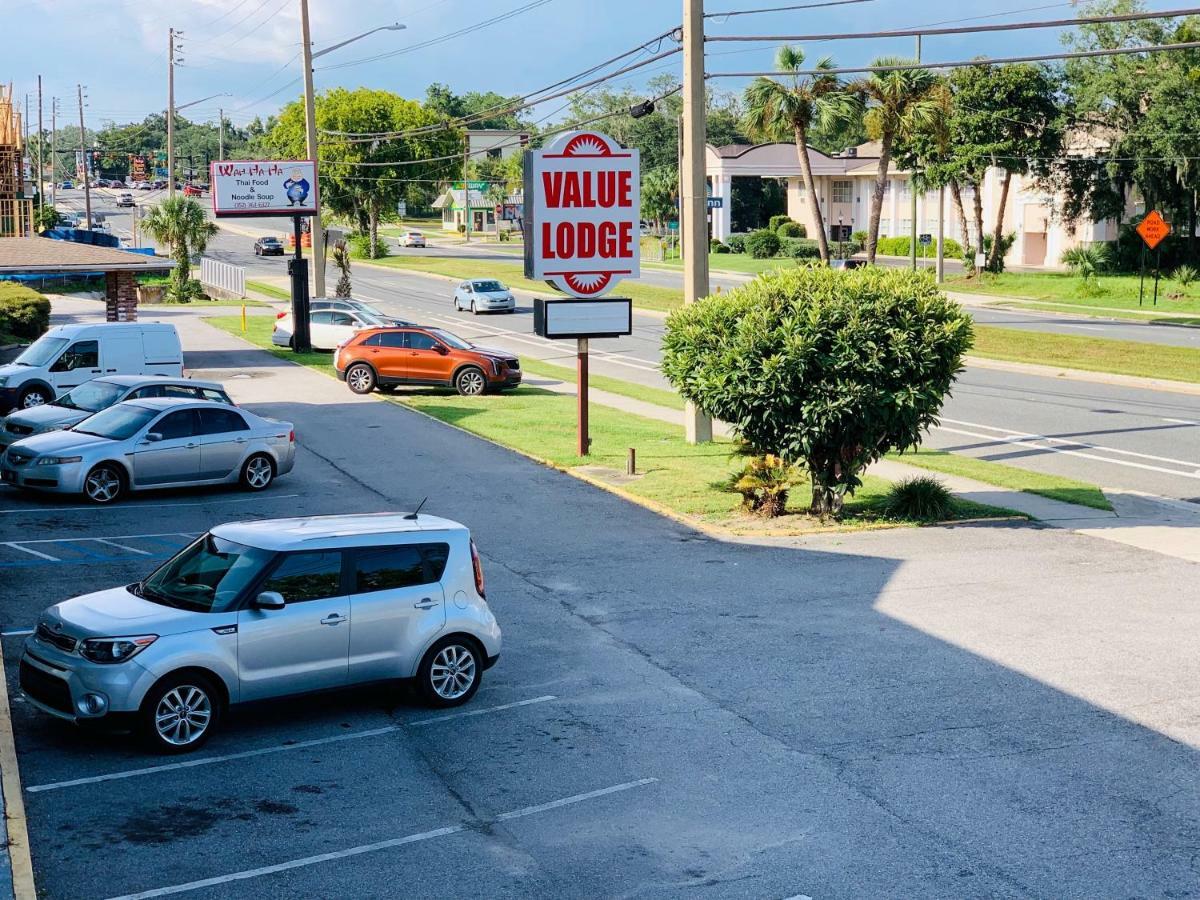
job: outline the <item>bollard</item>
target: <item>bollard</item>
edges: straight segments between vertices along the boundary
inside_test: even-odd
[[[628,448],[627,463],[627,475],[636,475],[636,452],[635,448]]]

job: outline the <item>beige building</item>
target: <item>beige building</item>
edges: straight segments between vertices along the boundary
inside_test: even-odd
[[[721,207],[712,210],[712,236],[725,241],[731,233],[732,179],[737,177],[780,178],[786,185],[787,215],[806,226],[809,236],[816,235],[812,201],[804,186],[795,144],[772,143],[756,145],[707,146],[706,168],[712,196],[721,198]],[[1016,240],[1005,262],[1011,266],[1058,268],[1063,251],[1081,243],[1114,240],[1117,236],[1116,221],[1080,223],[1072,229],[1052,218],[1053,198],[1038,191],[1027,179],[1014,175],[1006,204],[1004,232],[1016,232]],[[854,232],[867,230],[872,196],[878,172],[878,144],[868,143],[831,157],[810,148],[809,156],[826,232],[831,240],[849,239]],[[891,165],[880,217],[880,237],[908,236],[913,231],[911,174]],[[929,234],[936,243],[938,228],[938,191],[918,194],[916,222],[918,234]],[[991,169],[981,187],[985,232],[993,228],[1004,175],[1000,170]],[[952,199],[946,191],[944,212],[945,236],[962,243],[965,225],[957,216]],[[974,202],[971,190],[963,190],[963,202],[967,217],[971,216]]]

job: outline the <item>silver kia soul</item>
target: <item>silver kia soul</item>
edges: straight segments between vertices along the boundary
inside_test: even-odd
[[[502,633],[485,599],[481,561],[466,526],[424,514],[379,513],[230,523],[213,528],[138,583],[75,597],[44,610],[20,660],[20,686],[30,702],[47,713],[82,724],[105,723],[137,728],[160,753],[195,750],[212,735],[228,705],[358,684],[412,679],[426,701],[437,708],[463,704],[477,692],[483,672],[497,661]]]

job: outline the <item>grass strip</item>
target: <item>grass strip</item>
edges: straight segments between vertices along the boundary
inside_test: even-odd
[[[1079,316],[1108,319],[1117,319],[1154,325],[1165,325],[1183,327],[1193,327],[1200,326],[1200,317],[1181,315],[1161,315],[1156,313],[1152,307],[1149,311],[1138,311],[1134,309],[1100,308],[1048,301],[998,301],[985,306],[992,309],[1017,309],[1048,312],[1068,312]]]
[[[947,290],[975,294],[1041,301],[1052,301],[1069,306],[1083,306],[1148,311],[1157,308],[1153,304],[1153,278],[1145,279],[1142,303],[1139,307],[1140,280],[1138,275],[1101,275],[1095,288],[1085,288],[1082,279],[1077,275],[1059,272],[1028,273],[1022,272],[1007,272],[1002,274],[967,277],[961,275],[948,277],[945,284]],[[1171,279],[1160,279],[1157,307],[1163,311],[1200,313],[1200,285],[1183,286]]]
[[[273,304],[262,301],[247,299],[219,299],[193,300],[185,304],[165,302],[151,303],[138,303],[139,308],[151,307],[162,308],[220,308],[235,307],[239,308],[244,305],[248,307],[268,307]]]
[[[645,386],[615,378],[589,372],[589,385],[600,390],[663,407],[682,411],[685,406],[683,399],[677,394],[671,391]],[[572,368],[553,364],[541,360],[522,357],[521,364],[525,372],[551,377],[572,384],[576,384],[576,370]]]
[[[980,357],[1134,376],[1200,383],[1200,351],[1184,347],[1058,334],[980,325],[975,325],[975,345],[970,354]]]
[[[291,296],[289,291],[264,282],[253,280],[247,280],[245,284],[247,289],[263,295],[282,300],[290,300]]]
[[[964,477],[1005,488],[1100,510],[1111,511],[1113,507],[1101,489],[1095,485],[1060,476],[1050,475],[945,451],[924,449],[901,454],[890,454],[889,459],[949,475]]]
[[[592,455],[583,459],[576,454],[575,398],[524,385],[515,391],[481,397],[462,397],[447,389],[415,388],[396,392],[392,400],[534,458],[590,478],[660,508],[711,525],[744,529],[764,534],[817,531],[854,530],[917,524],[885,517],[882,509],[891,483],[869,475],[856,495],[847,501],[842,522],[826,525],[803,514],[812,496],[808,486],[797,487],[790,496],[789,515],[768,521],[748,516],[740,510],[741,497],[724,489],[730,475],[741,466],[728,440],[692,446],[685,441],[682,427],[593,404],[590,413],[593,440]],[[247,334],[241,334],[239,317],[207,318],[210,324],[241,337],[279,357],[332,374],[330,354],[297,354],[270,345],[270,322],[251,320]],[[1013,511],[954,498],[954,519],[1017,515]],[[639,476],[630,480],[623,476],[628,449],[636,448]]]

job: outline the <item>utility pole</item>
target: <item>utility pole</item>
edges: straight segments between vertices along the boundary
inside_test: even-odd
[[[223,108],[219,108],[219,161],[224,161],[224,135],[225,131],[224,124]]]
[[[937,246],[936,263],[936,281],[939,285],[944,282],[944,245],[945,223],[945,186],[941,185],[938,192]]]
[[[78,95],[80,138],[80,150],[83,167],[83,176],[85,199],[86,230],[92,230],[92,219],[90,197],[90,183],[87,168],[87,153],[85,136],[84,111],[82,85],[77,85]]]
[[[43,161],[43,143],[44,139],[43,124],[43,108],[42,77],[39,73],[38,78],[38,129],[37,152],[37,183],[38,205],[39,210],[44,207],[44,197],[43,182],[44,178]]]
[[[677,120],[677,195],[678,201],[677,216],[680,260],[683,261],[683,237],[684,219],[683,198],[684,194],[683,185],[684,174],[683,167],[683,146],[684,140],[682,107]]]
[[[470,205],[468,171],[470,153],[469,126],[464,129],[464,155],[463,170],[464,200],[465,242],[470,243],[472,211]]]
[[[315,120],[315,99],[313,81],[313,59],[309,15],[308,0],[300,0],[302,43],[307,155],[314,165],[315,180],[319,182],[320,172],[318,157],[317,128]],[[310,231],[313,266],[313,296],[325,297],[325,269],[324,236],[321,213],[319,206],[310,220]],[[320,202],[321,192],[314,184],[316,203]]]
[[[912,270],[916,272],[917,266],[917,251],[916,251],[919,228],[917,217],[918,211],[916,170],[915,166],[910,174],[911,216],[910,261]],[[915,61],[919,63],[921,59],[921,35],[917,34],[915,39],[916,43],[916,56]]]
[[[174,89],[175,59],[175,41],[176,31],[170,27],[169,32],[168,65],[168,103],[166,128],[167,134],[168,197],[173,199],[175,195],[174,127],[175,110]]]
[[[52,98],[52,109],[51,116],[52,120],[51,137],[51,150],[50,167],[51,189],[51,197],[52,205],[56,205],[57,193],[56,160],[57,156],[56,143],[57,134],[56,117],[58,105],[58,97]]]
[[[685,172],[681,202],[681,244],[684,249],[684,304],[693,303],[709,293],[706,211],[707,194],[705,168],[706,115],[704,69],[704,0],[683,0],[682,38],[683,46],[683,127],[684,131],[683,160]],[[685,433],[688,443],[709,442],[712,438],[712,420],[692,403],[687,402],[684,414]]]

